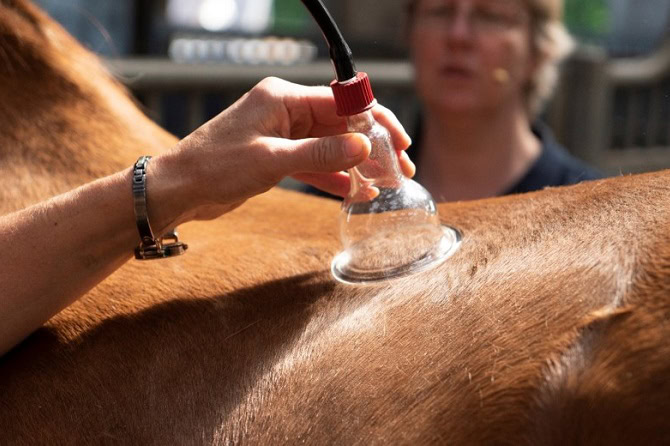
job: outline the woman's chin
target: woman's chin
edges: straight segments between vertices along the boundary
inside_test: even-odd
[[[469,96],[454,94],[447,97],[437,98],[438,100],[431,101],[435,110],[441,113],[451,113],[468,114],[483,110],[484,106],[478,99]]]

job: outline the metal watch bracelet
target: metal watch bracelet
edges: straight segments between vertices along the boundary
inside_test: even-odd
[[[169,231],[161,237],[155,237],[148,218],[146,177],[147,165],[152,156],[143,156],[138,159],[133,168],[132,190],[136,223],[140,238],[140,243],[135,249],[135,258],[141,260],[146,260],[163,258],[175,256],[183,254],[189,246],[179,241],[176,228]],[[166,240],[172,241],[166,244]]]

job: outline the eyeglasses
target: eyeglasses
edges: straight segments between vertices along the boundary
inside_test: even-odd
[[[460,14],[465,14],[469,24],[474,32],[478,33],[487,34],[505,31],[519,27],[529,20],[527,12],[516,2],[504,0],[495,0],[472,3],[465,3],[452,1],[448,2],[436,0],[425,0],[417,5],[414,15],[415,24],[429,30],[446,31],[453,27]]]

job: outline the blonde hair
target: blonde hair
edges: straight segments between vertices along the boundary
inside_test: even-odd
[[[554,92],[557,84],[560,63],[571,53],[575,45],[563,22],[563,0],[523,0],[530,14],[531,39],[530,43],[531,49],[537,61],[537,67],[534,75],[526,87],[524,102],[530,118],[534,119],[541,111]],[[418,0],[409,0],[407,10],[410,24]]]
[[[560,63],[571,53],[575,45],[563,22],[563,0],[524,0],[530,12],[531,18],[531,48],[539,62],[534,75],[526,89],[525,96],[525,104],[531,118],[536,117],[553,94],[557,83]]]

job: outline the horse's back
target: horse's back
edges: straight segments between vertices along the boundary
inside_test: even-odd
[[[0,372],[6,410],[0,420],[10,438],[98,440],[105,437],[151,441],[269,443],[273,442],[344,443],[361,442],[546,443],[575,437],[596,440],[610,430],[621,443],[621,429],[632,435],[664,435],[666,403],[662,378],[667,366],[664,338],[668,313],[666,237],[659,222],[668,220],[667,209],[659,203],[667,192],[667,173],[584,184],[504,199],[439,206],[443,220],[463,231],[462,249],[436,270],[374,286],[346,286],[333,281],[327,267],[339,244],[335,228],[337,203],[276,190],[213,222],[183,225],[183,237],[192,244],[187,255],[162,262],[131,262],[5,357]],[[612,424],[610,417],[633,414],[641,392],[655,410],[642,423]],[[47,411],[69,408],[62,416],[40,417],[40,407]],[[603,426],[584,429],[595,418]],[[72,421],[88,428],[72,430]]]

